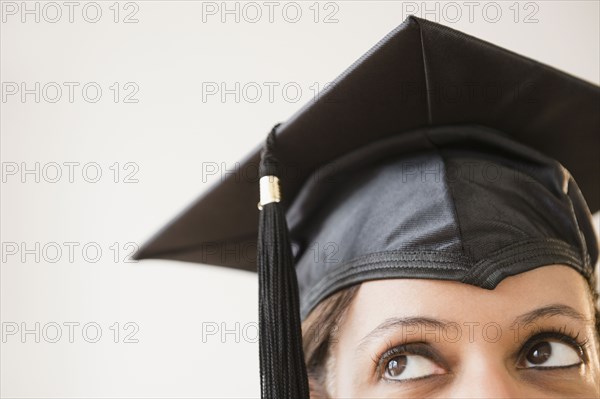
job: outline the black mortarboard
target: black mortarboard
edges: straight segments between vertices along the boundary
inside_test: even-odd
[[[326,91],[284,123],[272,129],[263,148],[254,150],[234,174],[217,184],[140,249],[136,258],[176,259],[256,271],[258,262],[260,290],[261,384],[264,397],[308,397],[300,338],[300,311],[303,319],[323,298],[347,286],[378,278],[419,278],[453,280],[492,290],[503,278],[549,264],[566,264],[590,281],[599,253],[590,213],[600,209],[600,164],[597,154],[600,144],[600,89],[563,72],[443,26],[411,16],[340,75]],[[268,176],[278,176],[282,202],[277,202],[276,184]],[[262,210],[256,208],[259,196],[259,176],[261,180]]]

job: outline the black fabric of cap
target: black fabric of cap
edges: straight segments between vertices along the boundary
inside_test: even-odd
[[[598,249],[590,212],[574,179],[561,164],[497,131],[477,126],[451,126],[415,130],[382,140],[349,154],[317,171],[308,180],[287,213],[296,261],[303,317],[326,296],[344,287],[369,280],[389,278],[418,278],[452,280],[492,289],[506,277],[546,265],[559,264],[569,265],[589,280],[598,257]]]
[[[600,160],[597,153],[600,146],[600,91],[598,87],[540,63],[441,25],[414,17],[410,17],[339,76],[327,90],[282,124],[277,131],[278,155],[285,173],[280,180],[284,205],[289,206],[313,172],[342,156],[380,140],[424,127],[464,124],[474,124],[491,128],[558,161],[568,169],[576,180],[592,212],[600,210]],[[260,145],[241,162],[238,171],[209,189],[141,248],[136,255],[137,259],[151,258],[170,259],[225,266],[252,271],[256,270],[255,254],[257,230],[258,179],[250,178],[257,175]],[[319,202],[322,194],[315,192],[313,201]]]

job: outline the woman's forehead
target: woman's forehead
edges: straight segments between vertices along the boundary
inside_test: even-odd
[[[364,321],[365,317],[374,321],[392,317],[425,317],[436,318],[452,321],[464,321],[468,319],[489,319],[499,323],[511,323],[518,315],[549,305],[563,305],[568,306],[589,317],[593,314],[593,307],[589,297],[587,284],[582,276],[570,267],[559,265],[551,265],[538,268],[504,279],[495,289],[491,290],[453,281],[422,279],[394,279],[369,281],[362,284],[349,310],[349,317],[354,316]]]

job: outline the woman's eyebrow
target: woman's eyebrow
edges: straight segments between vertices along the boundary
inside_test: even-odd
[[[411,334],[415,334],[419,328],[425,328],[424,334],[431,333],[442,330],[457,323],[453,322],[426,317],[420,317],[395,318],[389,318],[380,324],[360,340],[357,350],[362,349],[375,339],[385,335],[387,332],[400,330]],[[530,324],[543,317],[562,316],[585,322],[590,322],[593,320],[588,318],[570,306],[562,304],[551,304],[528,312],[516,317],[511,325],[513,327],[518,324]]]
[[[412,333],[416,332],[415,327],[418,328],[423,327],[431,329],[437,329],[433,331],[438,331],[445,328],[452,323],[447,321],[424,317],[408,317],[404,318],[389,318],[380,324],[364,337],[361,340],[356,350],[362,350],[368,343],[390,331],[397,331],[398,329]]]
[[[589,322],[593,320],[587,318],[581,313],[570,306],[562,304],[550,304],[533,310],[516,317],[511,326],[512,327],[519,324],[523,324],[525,325],[530,324],[541,318],[546,318],[554,316],[563,316],[585,322]]]

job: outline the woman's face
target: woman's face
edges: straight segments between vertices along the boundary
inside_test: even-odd
[[[418,279],[381,280],[363,283],[335,334],[327,375],[330,394],[334,397],[360,397],[395,398],[412,397],[475,398],[514,398],[567,397],[600,398],[599,346],[594,334],[594,310],[585,280],[574,269],[557,265],[543,267],[504,279],[493,291],[455,282]]]

